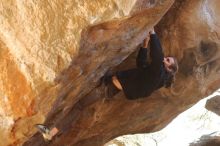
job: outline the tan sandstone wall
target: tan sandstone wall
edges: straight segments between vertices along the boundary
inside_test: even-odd
[[[219,87],[220,83],[219,72],[220,67],[219,35],[219,0],[213,0],[182,0],[156,0],[94,0],[90,1],[80,0],[38,0],[18,0],[1,0],[0,5],[0,112],[0,145],[4,146],[11,145],[20,145],[25,141],[25,145],[48,145],[59,146],[63,145],[86,146],[102,145],[114,137],[124,134],[156,131],[168,124],[174,117]],[[171,90],[162,89],[148,98],[135,101],[127,101],[121,92],[114,100],[108,101],[104,100],[103,87],[97,87],[99,80],[107,70],[115,67],[134,51],[148,33],[149,29],[160,22],[156,29],[161,39],[166,55],[176,55],[180,63],[180,69],[175,86]],[[49,143],[45,143],[34,127],[35,123],[44,123],[48,125],[56,125],[61,131],[61,135]],[[172,7],[166,15],[165,14],[172,5]],[[125,63],[128,68],[131,65]]]
[[[51,107],[56,97],[56,89],[54,81],[61,72],[70,65],[72,59],[78,55],[82,30],[89,26],[114,19],[120,19],[141,8],[141,3],[145,3],[145,6],[150,6],[149,1],[120,0],[122,1],[112,0],[102,0],[104,1],[95,0],[91,2],[83,1],[42,0],[38,1],[32,0],[28,1],[24,0],[4,0],[0,2],[0,57],[0,66],[1,70],[0,77],[0,89],[1,127],[1,138],[6,140],[1,140],[0,145],[4,146],[14,142],[20,139],[26,138],[31,133],[34,123],[43,122],[44,117]],[[44,98],[50,98],[46,101],[47,109],[39,109],[39,102]],[[135,4],[137,8],[135,11]]]

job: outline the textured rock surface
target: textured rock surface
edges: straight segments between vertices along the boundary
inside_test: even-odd
[[[96,87],[101,76],[110,68],[117,66],[130,54],[136,49],[137,45],[141,43],[150,28],[156,24],[173,4],[173,0],[123,0],[119,2],[115,0],[94,1],[90,2],[76,0],[72,1],[28,1],[2,0],[0,4],[0,29],[1,37],[0,64],[1,72],[0,76],[1,114],[1,124],[0,129],[2,139],[0,145],[17,145],[30,138],[24,145],[47,145],[60,146],[64,145],[85,146],[101,145],[117,136],[130,133],[150,132],[158,130],[165,126],[177,115],[205,96],[211,93],[220,86],[219,69],[220,71],[219,28],[219,10],[220,2],[216,0],[209,1],[205,0],[191,0],[176,1],[167,15],[163,17],[157,28],[167,55],[176,55],[180,63],[180,70],[175,87],[170,90],[162,89],[148,98],[135,101],[128,101],[123,97],[123,93],[119,93],[114,100],[104,100],[103,86]],[[62,133],[50,143],[45,143],[38,132],[31,138],[29,137],[35,133],[34,124],[44,122],[49,125],[56,125]],[[135,57],[131,56],[117,69],[131,67]]]
[[[219,136],[215,136],[206,135],[202,136],[198,142],[191,143],[190,146],[219,146],[220,144],[220,137]]]
[[[219,116],[220,116],[220,96],[216,96],[210,99],[206,102],[206,110],[207,108],[210,112],[211,111]]]
[[[156,132],[143,134],[125,135],[116,138],[116,139],[112,140],[104,145],[105,146],[161,146],[189,146],[190,144],[200,146],[199,144],[209,141],[209,140],[214,142],[220,134],[220,129],[219,125],[220,121],[220,117],[218,115],[214,114],[210,111],[208,111],[205,107],[207,100],[216,96],[220,96],[220,89],[218,91],[201,100],[194,105],[189,109],[185,111],[176,117],[171,123],[161,130]]]
[[[6,0],[0,2],[0,8],[1,58],[1,82],[0,87],[1,103],[1,137],[5,141],[1,140],[0,144],[4,146],[10,144],[15,145],[19,143],[35,132],[33,125],[44,121],[47,114],[50,111],[55,100],[62,101],[60,109],[65,107],[65,110],[69,108],[91,89],[95,83],[108,68],[119,63],[133,50],[135,45],[140,43],[144,36],[147,32],[142,33],[142,31],[156,24],[171,4],[169,1],[165,1],[165,7],[162,1],[162,5],[153,10],[158,12],[158,16],[154,17],[155,14],[148,10],[150,12],[143,12],[144,9],[160,5],[160,2],[154,1],[146,1],[122,0],[119,2],[115,0],[102,1],[96,0],[92,2],[80,1],[31,1],[24,1]],[[140,16],[131,18],[126,17],[139,12]],[[113,21],[109,23],[97,25],[98,23],[110,21]],[[65,102],[63,97],[71,93]],[[127,45],[129,40],[134,42]],[[109,64],[109,60],[115,60]],[[95,26],[89,28],[87,26]]]

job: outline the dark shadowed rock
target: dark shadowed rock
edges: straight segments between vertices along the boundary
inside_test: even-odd
[[[216,96],[208,100],[207,101],[205,106],[207,110],[211,111],[219,116],[220,116],[220,96]]]
[[[190,146],[219,146],[220,144],[220,137],[219,136],[205,135],[203,136],[197,141],[190,144]]]

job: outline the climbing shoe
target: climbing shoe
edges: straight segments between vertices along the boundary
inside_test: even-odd
[[[52,140],[53,136],[54,136],[58,133],[58,129],[55,127],[51,129],[46,126],[42,124],[38,124],[36,125],[35,125],[37,129],[42,135],[44,139],[48,141]]]

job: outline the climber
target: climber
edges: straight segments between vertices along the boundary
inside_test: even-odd
[[[113,74],[109,75],[104,75],[102,79],[104,83],[107,90],[106,92],[107,94],[106,96],[109,98],[113,97],[117,93],[122,90],[124,93],[127,99],[136,99],[144,97],[150,96],[152,92],[164,86],[169,89],[174,81],[174,77],[178,70],[178,65],[176,57],[164,57],[163,51],[159,40],[157,35],[153,29],[149,32],[150,36],[148,36],[144,41],[142,48],[141,46],[137,56],[136,61],[137,68],[129,69],[130,70],[119,71]],[[150,51],[151,63],[147,63],[147,52],[148,40],[150,44]]]

